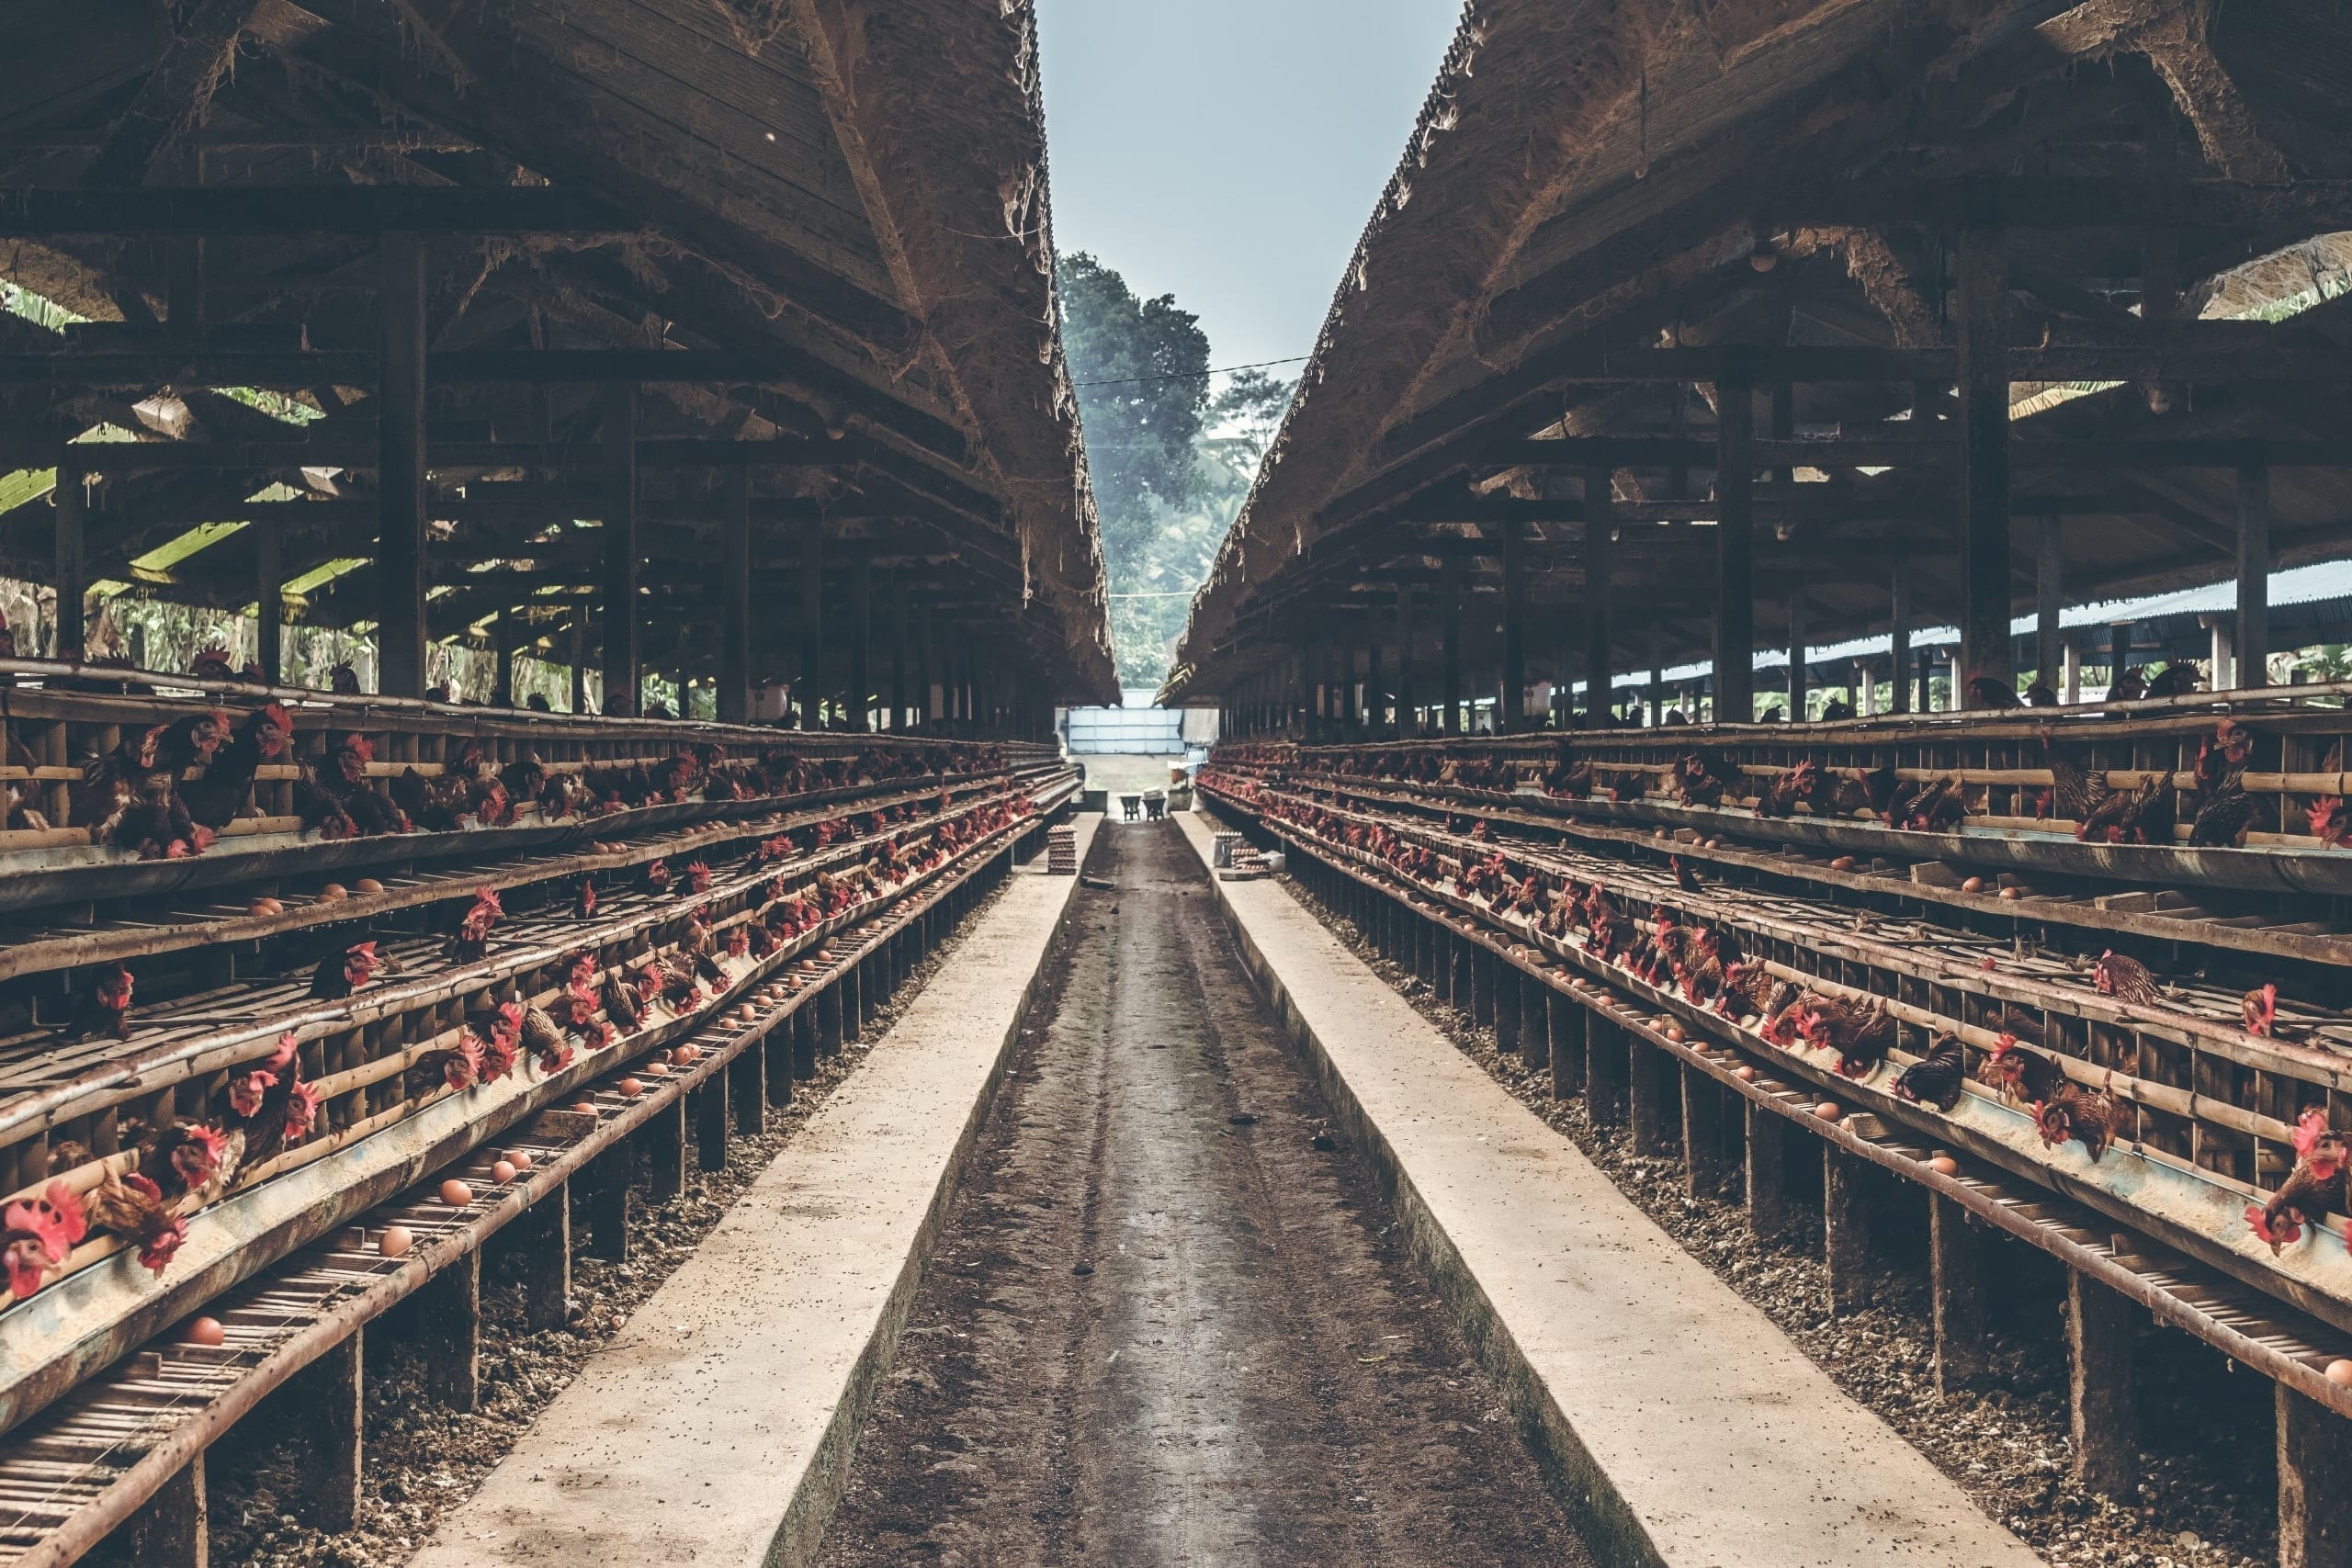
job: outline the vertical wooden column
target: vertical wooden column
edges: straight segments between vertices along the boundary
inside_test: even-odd
[[[1513,518],[1501,524],[1502,609],[1501,614],[1501,666],[1497,724],[1498,733],[1518,730],[1523,723],[1525,687],[1525,600],[1524,525]]]
[[[938,668],[935,649],[933,608],[926,604],[919,619],[919,638],[914,698],[914,727],[928,731],[939,715],[933,699],[933,685]]]
[[[1746,365],[1728,358],[1718,381],[1717,580],[1713,671],[1716,722],[1748,722],[1753,716],[1753,417],[1752,381]]]
[[[1493,1004],[1494,1026],[1498,1052],[1516,1054],[1520,1050],[1522,1032],[1521,1006],[1523,998],[1522,975],[1506,959],[1498,957],[1493,960],[1494,971]]]
[[[2281,1382],[2275,1386],[2280,1568],[2352,1568],[2352,1445],[2345,1442],[2345,1418]]]
[[[2007,358],[2007,272],[1998,231],[1980,221],[1964,228],[1959,239],[1957,284],[1961,459],[1960,463],[1962,644],[1954,678],[1955,707],[1969,705],[1968,687],[1980,678],[2013,687],[2016,665],[2010,630],[2009,387]]]
[[[1971,1384],[1981,1377],[1985,1367],[1984,1236],[1958,1203],[1941,1195],[1930,1193],[1930,1279],[1934,1381],[1939,1392],[1947,1393]]]
[[[723,1069],[711,1074],[693,1095],[697,1168],[706,1173],[725,1169],[731,1115],[729,1071]],[[737,1058],[739,1064],[746,1055],[756,1061],[759,1053],[751,1050]]]
[[[905,576],[901,573],[893,577],[892,587],[893,634],[889,681],[890,688],[888,728],[896,732],[909,725],[910,614]]]
[[[129,1523],[130,1560],[144,1568],[209,1568],[209,1506],[204,1457],[200,1452],[151,1496]]]
[[[871,676],[872,628],[872,567],[870,551],[861,548],[854,556],[851,573],[850,728],[861,734],[871,730],[873,687]]]
[[[1409,582],[1397,583],[1395,606],[1398,656],[1396,694],[1399,735],[1408,739],[1419,733],[1414,678],[1414,589]]]
[[[1663,644],[1655,618],[1650,621],[1647,642],[1649,669],[1647,687],[1648,722],[1651,726],[1661,725],[1668,708],[1663,667]]]
[[[1585,1087],[1587,1073],[1588,1010],[1571,996],[1556,992],[1550,996],[1548,1011],[1553,1099],[1568,1099]]]
[[[2255,689],[2267,685],[2267,661],[2270,648],[2267,583],[2270,568],[2270,486],[2267,463],[2256,462],[2241,465],[2237,471],[2237,593],[2234,660],[2239,689]]]
[[[548,1193],[538,1196],[517,1223],[514,1244],[521,1248],[526,1325],[534,1332],[563,1326],[568,1320],[571,1277],[571,1232],[570,1209],[571,1183],[565,1180]]]
[[[300,1393],[293,1402],[293,1414],[302,1428],[309,1453],[301,1478],[300,1513],[308,1524],[330,1533],[353,1529],[358,1514],[364,1470],[364,1328],[356,1330],[324,1352],[299,1375]]]
[[[1585,631],[1584,672],[1588,689],[1587,710],[1593,728],[1606,726],[1612,705],[1614,666],[1612,658],[1611,587],[1614,529],[1613,469],[1596,464],[1584,469],[1583,493]]]
[[[1583,1055],[1588,1114],[1595,1126],[1622,1125],[1627,1115],[1629,1043],[1623,1029],[1600,1011],[1587,1013]]]
[[[809,517],[803,524],[797,569],[799,577],[801,648],[798,680],[795,683],[794,696],[801,706],[801,727],[811,730],[821,727],[818,709],[820,701],[824,642],[822,580],[824,547],[824,525],[820,517]]]
[[[1460,635],[1460,619],[1462,585],[1461,564],[1458,555],[1450,551],[1442,559],[1440,591],[1443,707],[1440,729],[1449,737],[1464,733]]]
[[[1363,694],[1366,728],[1371,734],[1377,736],[1384,730],[1387,696],[1384,674],[1383,644],[1379,630],[1379,617],[1376,610],[1367,608],[1366,619],[1366,669]]]
[[[2064,600],[2063,571],[2063,520],[2046,515],[2039,520],[2036,583],[2036,682],[2055,691],[2059,685],[2063,639],[2061,622]]]
[[[1521,1012],[1521,1048],[1524,1063],[1531,1069],[1548,1068],[1551,1057],[1548,1010],[1553,990],[1544,981],[1529,976],[1522,979]],[[1406,916],[1415,925],[1421,923],[1407,911]]]
[[[1663,1152],[1668,1142],[1668,1130],[1670,1120],[1667,1099],[1668,1058],[1661,1052],[1627,1031],[1629,1055],[1627,1103],[1629,1134],[1633,1150],[1636,1155],[1654,1156]]]
[[[425,685],[426,605],[425,248],[420,235],[398,231],[383,234],[380,243],[379,351],[377,417],[379,422],[378,691],[386,695],[422,697]]]
[[[650,1198],[659,1201],[675,1197],[684,1190],[686,1112],[685,1096],[673,1096],[642,1124],[634,1136],[645,1151],[649,1167],[648,1191]]]
[[[576,1179],[584,1187],[587,1199],[591,1256],[607,1262],[627,1262],[629,1255],[628,1218],[629,1203],[629,1151],[626,1144],[611,1148],[590,1162]]]
[[[79,660],[85,649],[85,609],[88,586],[85,545],[85,484],[84,469],[62,458],[56,468],[53,491],[53,559],[56,589],[55,656],[62,660]],[[24,651],[29,656],[40,650],[28,646]]]
[[[1784,1164],[1789,1128],[1783,1118],[1751,1100],[1742,1100],[1746,1118],[1744,1193],[1752,1231],[1760,1241],[1775,1241],[1786,1235],[1794,1224],[1794,1213],[1788,1197]]]
[[[1702,1070],[1685,1065],[1682,1070],[1681,1101],[1682,1118],[1682,1140],[1688,1191],[1694,1196],[1715,1196],[1727,1175],[1723,1152],[1724,1090]]]
[[[604,711],[606,716],[635,716],[640,710],[641,679],[637,478],[638,394],[634,383],[609,386],[604,395],[602,438],[605,449],[606,497],[603,522],[602,642]]]
[[[2138,1432],[2132,1360],[2139,1307],[2128,1299],[2078,1271],[2068,1270],[2066,1317],[2070,1371],[2070,1410],[2076,1476],[2093,1492],[2121,1498],[2137,1481]]]
[[[750,590],[751,570],[751,486],[748,468],[731,466],[725,473],[720,551],[721,645],[715,708],[720,723],[742,724],[750,720],[752,671]]]
[[[1891,626],[1892,713],[1905,714],[1914,710],[1910,645],[1911,625],[1911,587],[1907,566],[1899,563],[1893,569],[1891,583]],[[1919,694],[1920,706],[1925,706],[1926,694],[1923,688]]]
[[[265,520],[249,525],[254,542],[256,616],[256,660],[266,682],[276,685],[283,682],[283,570],[281,561],[281,530],[276,522]]]
[[[799,1081],[812,1080],[817,1075],[820,1041],[818,998],[811,998],[804,1001],[792,1014],[791,1077]]]
[[[473,1411],[479,1404],[480,1292],[480,1250],[469,1249],[438,1271],[417,1293],[418,1339],[426,1359],[428,1389],[435,1400],[458,1411]]]
[[[1790,591],[1789,612],[1789,665],[1785,694],[1787,718],[1792,724],[1806,722],[1808,682],[1806,663],[1806,609],[1802,584],[1792,584]]]
[[[1829,1308],[1833,1315],[1853,1313],[1867,1304],[1870,1297],[1869,1261],[1870,1232],[1866,1181],[1869,1174],[1862,1161],[1824,1139],[1824,1224]]]

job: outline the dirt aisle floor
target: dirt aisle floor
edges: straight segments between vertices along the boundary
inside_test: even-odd
[[[1575,1564],[1591,1561],[1426,1284],[1395,1242],[1391,1214],[1351,1151],[1327,1133],[1321,1100],[1278,1035],[1213,908],[1204,873],[1172,825],[1112,825],[1098,834],[1087,871],[1116,886],[1079,890],[1070,948],[1022,1046],[920,1294],[819,1561],[831,1568],[889,1564],[1008,1565]]]

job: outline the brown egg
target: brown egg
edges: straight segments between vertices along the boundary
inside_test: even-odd
[[[315,896],[318,902],[330,902],[345,900],[347,897],[347,891],[341,884],[328,883],[321,887]]]
[[[1981,892],[1984,886],[1984,879],[1980,876],[1970,876],[1962,883],[1962,892],[1969,894],[1975,894]]]
[[[514,1180],[519,1173],[517,1167],[508,1160],[501,1159],[494,1162],[492,1168],[492,1174],[494,1180],[502,1185],[511,1183]]]
[[[2000,890],[1998,896],[2001,899],[2012,901],[2019,900],[2022,896],[2022,889],[2014,886],[2005,886]]]
[[[1938,1155],[1928,1162],[1930,1169],[1941,1175],[1949,1177],[1957,1175],[1959,1171],[1958,1162],[1947,1155]]]
[[[1714,850],[1720,848],[1723,842],[1719,836],[1704,840],[1703,847],[1709,850]]]
[[[683,1043],[673,1049],[671,1058],[673,1063],[680,1066],[690,1066],[698,1060],[702,1053],[699,1047],[691,1043]]]
[[[2352,1385],[2352,1360],[2339,1359],[2331,1361],[2324,1370],[2324,1376],[2329,1382],[2341,1385]]]
[[[599,1109],[592,1101],[584,1100],[571,1103],[566,1109],[573,1112],[594,1117],[600,1114]]]
[[[413,1246],[413,1237],[407,1226],[394,1224],[385,1227],[378,1235],[377,1249],[380,1255],[390,1258],[405,1256]]]
[[[649,1075],[658,1077],[667,1077],[672,1069],[667,1063],[658,1060],[651,1060],[643,1064],[642,1070]]]
[[[353,886],[353,891],[361,894],[379,894],[384,892],[384,885],[379,880],[371,877],[357,879]]]
[[[262,898],[253,901],[248,907],[247,913],[249,917],[261,918],[275,916],[283,912],[282,907],[277,899]]]
[[[628,1099],[639,1097],[644,1091],[644,1086],[640,1080],[633,1077],[621,1078],[614,1087],[622,1097]]]
[[[225,1344],[226,1336],[224,1326],[218,1319],[209,1316],[200,1316],[190,1321],[183,1335],[184,1342],[207,1347],[219,1347]]]
[[[1830,863],[1830,869],[1842,873],[1853,871],[1857,863],[1855,857],[1849,855],[1842,855],[1834,859]]]
[[[1669,1041],[1679,1043],[1685,1042],[1684,1032],[1679,1022],[1670,1022],[1664,1026],[1663,1032]]]
[[[738,1017],[741,1021],[748,1022],[753,1021],[756,1015],[757,1009],[752,1002],[746,1001],[738,1008]]]
[[[466,1207],[473,1201],[472,1189],[464,1181],[455,1179],[448,1179],[442,1183],[439,1191],[440,1198],[444,1203],[453,1207]]]
[[[1735,1070],[1735,1077],[1745,1082],[1753,1082],[1758,1075],[1756,1066],[1744,1064]]]
[[[1825,1100],[1817,1104],[1814,1109],[1815,1115],[1821,1120],[1835,1122],[1843,1115],[1843,1108],[1836,1102]]]
[[[533,1168],[535,1162],[534,1157],[527,1150],[514,1149],[507,1152],[505,1159],[519,1171],[527,1172]]]

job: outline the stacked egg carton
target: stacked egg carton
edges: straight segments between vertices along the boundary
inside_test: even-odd
[[[1047,874],[1057,875],[1075,875],[1079,872],[1075,829],[1073,826],[1056,826],[1047,829]]]

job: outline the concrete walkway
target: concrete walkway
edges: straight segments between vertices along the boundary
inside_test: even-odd
[[[1569,1492],[1582,1494],[1595,1557],[1607,1564],[1661,1562],[1679,1568],[2029,1568],[2040,1560],[1886,1425],[1848,1398],[1766,1318],[1654,1225],[1577,1150],[1512,1099],[1349,952],[1275,881],[1214,885],[1242,949],[1346,1129],[1391,1188],[1411,1247],[1524,1428],[1535,1433]],[[1205,861],[1212,822],[1186,815],[1181,829]]]
[[[413,1568],[526,1564],[567,1568],[689,1562],[730,1568],[806,1561],[829,1516],[875,1382],[884,1372],[943,1211],[989,1100],[1077,879],[1021,874],[969,931],[955,956],[696,1251],[557,1400],[465,1506],[449,1515]],[[1081,856],[1099,818],[1079,819]]]

